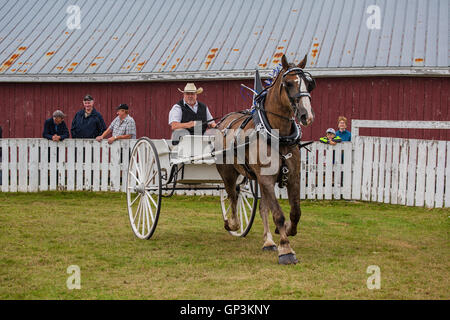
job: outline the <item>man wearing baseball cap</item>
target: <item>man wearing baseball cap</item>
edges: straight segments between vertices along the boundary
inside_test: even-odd
[[[115,141],[121,139],[136,139],[136,127],[134,119],[129,115],[129,108],[127,104],[121,104],[116,108],[117,112],[117,116],[112,122],[108,129],[105,130],[102,135],[96,137],[96,140],[99,142],[103,140],[107,136],[112,132],[112,137],[108,138],[108,143],[111,144]]]
[[[328,128],[326,131],[326,136],[319,139],[320,142],[327,144],[335,145],[340,142],[342,141],[340,137],[335,135],[337,134],[333,128]]]
[[[94,100],[91,95],[86,95],[83,100],[83,104],[84,108],[77,112],[72,122],[71,128],[71,132],[72,138],[95,138],[103,133],[106,129],[106,125],[102,116],[94,107]]]

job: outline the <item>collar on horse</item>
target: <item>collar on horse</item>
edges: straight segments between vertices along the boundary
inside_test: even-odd
[[[267,92],[267,88],[256,97],[255,96],[254,104],[254,108],[252,112],[252,119],[255,125],[255,131],[268,135],[274,139],[278,140],[280,145],[289,146],[295,145],[299,143],[301,139],[302,134],[300,126],[296,123],[294,119],[290,119],[274,113],[273,114],[286,119],[290,121],[293,132],[288,136],[280,136],[275,132],[273,130],[267,118],[267,112],[264,108],[264,104]]]

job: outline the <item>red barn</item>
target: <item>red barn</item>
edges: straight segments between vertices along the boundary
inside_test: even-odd
[[[449,105],[448,0],[389,0],[372,5],[360,0],[335,1],[331,0],[306,1],[296,0],[271,1],[223,0],[112,1],[104,3],[95,0],[79,1],[31,1],[24,4],[11,0],[5,0],[0,9],[0,125],[3,129],[3,137],[41,137],[44,120],[57,109],[62,109],[68,116],[66,120],[69,127],[75,113],[81,108],[83,95],[90,94],[95,98],[95,106],[103,115],[108,126],[115,116],[115,107],[121,103],[129,103],[131,116],[136,120],[138,137],[169,138],[170,132],[167,122],[169,109],[182,95],[177,91],[190,81],[205,89],[198,99],[209,106],[214,117],[251,107],[251,97],[241,84],[252,87],[255,67],[266,78],[279,63],[282,55],[297,63],[307,54],[307,69],[316,79],[317,87],[312,94],[312,103],[317,120],[303,132],[303,140],[319,139],[328,127],[336,128],[338,115],[345,115],[348,119],[399,120],[437,120],[450,121]],[[377,129],[360,129],[363,135],[390,136],[450,140],[449,130]]]

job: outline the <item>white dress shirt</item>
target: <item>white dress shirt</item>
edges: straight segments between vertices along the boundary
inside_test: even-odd
[[[175,103],[169,113],[169,125],[173,122],[181,122],[182,116],[182,107]],[[186,105],[190,107],[194,113],[197,113],[198,107],[198,102],[192,107],[183,100],[185,104]],[[207,119],[208,121],[213,119],[213,118],[208,108],[209,107],[206,107]]]

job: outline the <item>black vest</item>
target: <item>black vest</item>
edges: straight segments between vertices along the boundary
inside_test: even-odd
[[[207,109],[206,105],[200,102],[198,102],[198,106],[197,113],[195,113],[192,109],[192,108],[187,105],[184,104],[184,100],[180,100],[177,104],[181,107],[182,111],[182,116],[181,123],[184,123],[192,121],[201,121],[203,122],[202,127],[202,135],[206,130],[208,125],[207,122]],[[194,133],[194,127],[186,129],[190,132],[191,135],[195,134]]]

